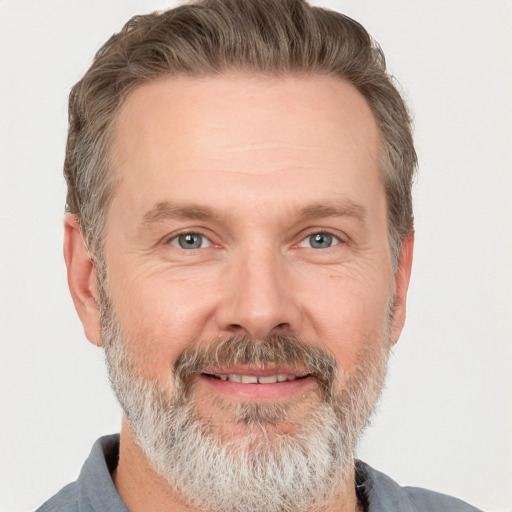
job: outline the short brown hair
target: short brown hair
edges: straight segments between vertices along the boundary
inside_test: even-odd
[[[69,102],[69,129],[64,170],[68,186],[67,210],[76,215],[93,255],[100,256],[102,252],[104,223],[115,181],[109,150],[109,144],[117,114],[129,92],[142,83],[165,76],[182,75],[196,76],[222,74],[235,69],[273,75],[320,74],[338,77],[353,84],[365,98],[377,122],[381,137],[380,169],[387,194],[389,235],[392,254],[396,263],[402,240],[413,231],[411,187],[417,161],[411,133],[411,121],[407,108],[386,68],[384,55],[379,46],[359,23],[337,12],[308,5],[305,0],[203,0],[161,12],[134,17],[98,51],[91,66],[85,75],[72,89]]]

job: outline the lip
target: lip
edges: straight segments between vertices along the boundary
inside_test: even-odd
[[[303,371],[295,369],[274,367],[275,368],[262,368],[237,366],[237,367],[222,368],[212,369],[198,376],[200,382],[209,388],[212,392],[221,394],[232,399],[237,399],[245,401],[276,401],[288,399],[300,394],[310,387],[316,385],[316,379],[311,375]],[[220,375],[245,375],[259,377],[266,377],[276,375],[283,375],[294,377],[294,380],[287,380],[282,382],[268,383],[243,383],[217,378]]]
[[[258,367],[246,365],[238,365],[231,367],[224,367],[209,369],[203,372],[204,374],[217,376],[220,375],[249,375],[259,377],[263,377],[275,375],[282,375],[291,376],[297,378],[302,378],[307,376],[309,372],[299,369],[281,366]]]

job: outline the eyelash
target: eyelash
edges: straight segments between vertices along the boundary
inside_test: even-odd
[[[186,231],[175,235],[167,239],[166,244],[171,245],[179,249],[186,251],[204,249],[212,246],[213,244],[212,240],[206,235],[198,231]],[[312,230],[303,236],[302,237],[296,246],[306,248],[311,248],[319,250],[324,250],[344,243],[344,240],[338,235],[328,230]],[[332,243],[327,247],[308,247],[302,244],[307,242],[314,235],[332,238]],[[186,237],[191,236],[201,237],[202,241],[200,247],[194,247],[184,248],[179,242],[180,237]],[[206,241],[208,245],[203,246],[204,241]],[[320,240],[319,243],[323,243]]]
[[[324,249],[328,249],[344,243],[344,241],[339,235],[334,233],[331,231],[323,229],[317,230],[312,230],[304,236],[301,239],[297,245],[300,247],[304,247],[302,244],[312,237],[312,236],[319,235],[331,237],[333,243],[329,247],[321,248],[315,248],[319,250]],[[313,247],[306,247],[311,248],[316,249]]]
[[[211,246],[213,243],[209,237],[203,233],[199,231],[184,231],[186,232],[179,233],[167,239],[166,244],[171,245],[178,248],[186,251],[190,250],[194,250],[203,249]],[[202,247],[195,247],[185,248],[178,245],[180,237],[186,237],[191,236],[201,237],[203,241],[207,241],[207,247],[200,246]]]

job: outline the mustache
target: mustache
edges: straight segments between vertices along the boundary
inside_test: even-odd
[[[338,370],[335,358],[322,347],[306,341],[293,334],[272,334],[261,340],[255,340],[249,336],[233,335],[221,337],[204,344],[194,346],[184,351],[175,362],[173,368],[176,385],[182,388],[183,396],[187,396],[192,386],[196,375],[206,373],[214,369],[239,365],[256,365],[262,369],[274,366],[284,366],[291,369],[306,373],[316,378],[321,390],[327,400],[332,394],[333,384],[337,376]]]

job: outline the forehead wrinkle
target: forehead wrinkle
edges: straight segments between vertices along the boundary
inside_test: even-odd
[[[270,142],[266,143],[235,145],[224,146],[222,149],[227,152],[232,153],[248,151],[252,151],[279,149],[285,149],[300,150],[304,151],[317,149],[320,150],[325,149],[320,146],[295,143],[279,142]]]
[[[321,166],[315,163],[310,165],[294,163],[287,165],[260,167],[255,170],[251,170],[241,166],[239,169],[234,169],[225,167],[191,168],[187,169],[187,173],[200,173],[204,174],[208,173],[224,175],[240,176],[249,179],[256,179],[263,177],[268,177],[282,173],[292,173],[301,169],[308,170],[316,170],[314,171],[328,170],[327,166]]]

